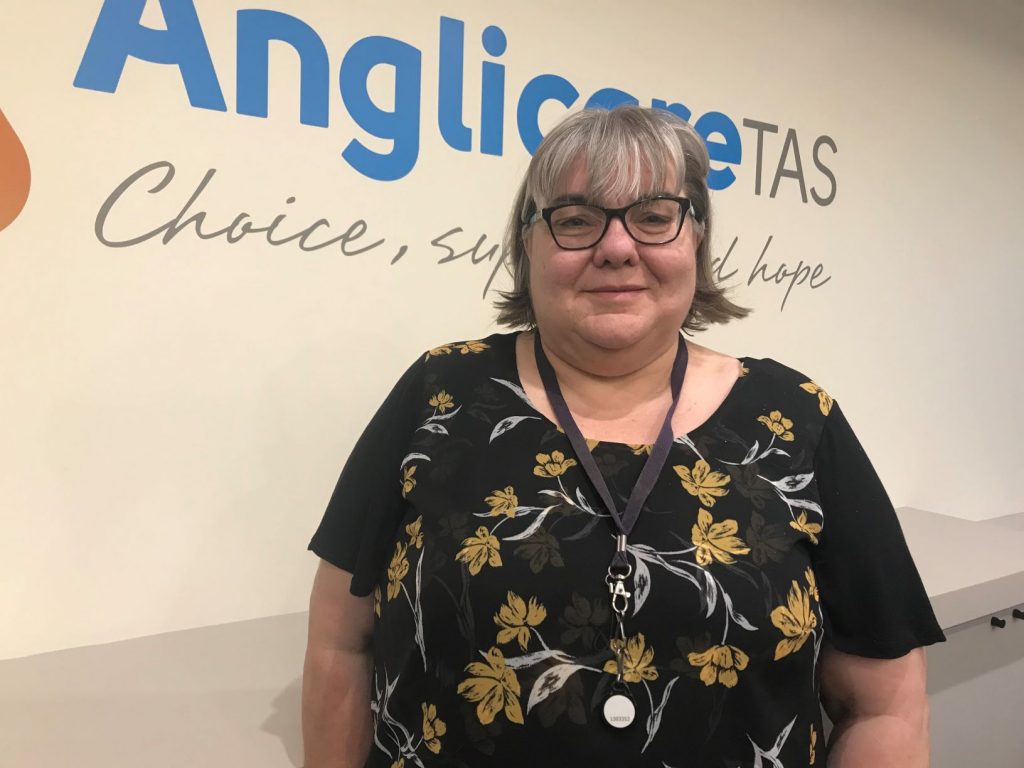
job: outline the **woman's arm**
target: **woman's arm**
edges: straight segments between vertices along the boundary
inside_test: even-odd
[[[918,648],[897,659],[876,659],[850,655],[826,646],[822,662],[822,702],[834,726],[828,748],[828,768],[927,768],[929,764],[928,706],[926,691],[926,668],[923,648]]]
[[[371,698],[373,609],[373,597],[355,597],[348,591],[352,575],[321,559],[311,592],[308,638],[304,667],[302,697],[302,726],[305,754],[305,768],[361,768],[365,763],[372,740]]]

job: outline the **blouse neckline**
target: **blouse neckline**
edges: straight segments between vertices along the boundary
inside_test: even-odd
[[[746,372],[737,377],[726,396],[714,411],[700,424],[692,428],[689,432],[673,436],[673,441],[693,440],[691,436],[703,430],[721,418],[736,399],[742,387],[750,377],[750,358],[743,356],[737,358]],[[504,351],[511,376],[510,380],[519,388],[525,401],[537,414],[543,420],[554,428],[561,429],[560,425],[553,421],[536,407],[527,394],[520,375],[516,358],[516,340],[521,331],[502,335],[508,346]],[[607,440],[599,440],[600,444],[633,448],[635,444],[630,444]],[[589,442],[591,438],[584,436]]]

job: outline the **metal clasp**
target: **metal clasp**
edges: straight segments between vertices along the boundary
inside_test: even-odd
[[[613,609],[618,615],[623,615],[627,612],[629,604],[630,592],[626,590],[624,580],[619,578],[609,579],[608,585]]]

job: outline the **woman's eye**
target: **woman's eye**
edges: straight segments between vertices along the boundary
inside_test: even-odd
[[[593,222],[587,219],[580,217],[568,217],[556,221],[555,223],[557,227],[563,229],[586,228],[593,226]]]

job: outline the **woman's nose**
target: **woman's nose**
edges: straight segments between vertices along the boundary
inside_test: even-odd
[[[594,260],[600,265],[608,264],[618,266],[635,263],[638,257],[635,241],[627,231],[621,218],[615,216],[609,223],[605,234],[595,247]]]

